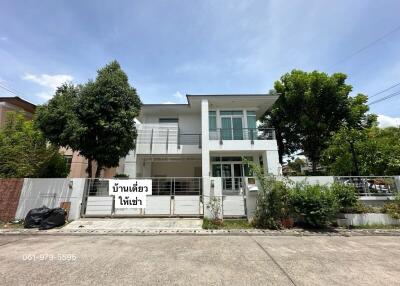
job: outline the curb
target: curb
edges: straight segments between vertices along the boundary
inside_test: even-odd
[[[319,231],[297,230],[244,230],[206,230],[202,229],[196,230],[192,230],[152,229],[153,230],[145,229],[108,230],[104,229],[100,230],[69,230],[57,229],[40,231],[36,229],[13,229],[5,230],[0,230],[0,235],[18,235],[41,236],[45,235],[50,236],[294,236],[298,237],[309,236],[339,236],[344,237],[367,236],[400,236],[400,230],[387,230],[379,229],[357,230],[347,230],[339,229],[332,231]]]

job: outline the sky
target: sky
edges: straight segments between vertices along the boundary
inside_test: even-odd
[[[60,1],[43,0],[39,1],[2,0],[0,6],[0,85],[36,104],[42,104],[52,97],[57,86],[68,80],[77,84],[96,78],[96,71],[114,59],[120,63],[144,103],[184,103],[186,94],[251,93],[267,93],[282,75],[294,69],[309,71],[317,70],[329,73],[342,72],[348,75],[347,83],[353,86],[352,95],[362,93],[371,96],[400,82],[400,1],[336,0],[285,0],[270,1],[218,0],[208,0],[96,1],[80,1],[76,0]],[[371,112],[378,114],[381,126],[400,125],[400,94],[389,99],[370,105]],[[400,90],[400,85],[373,97],[370,102],[384,97]],[[4,88],[0,88],[0,96],[15,96]]]

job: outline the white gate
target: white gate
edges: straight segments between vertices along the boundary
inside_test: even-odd
[[[198,217],[203,215],[202,182],[202,178],[145,178],[152,180],[152,195],[148,195],[146,199],[146,209],[119,209],[115,208],[114,197],[108,195],[108,179],[87,179],[86,183],[81,215],[83,217],[142,217],[146,216],[161,217]]]

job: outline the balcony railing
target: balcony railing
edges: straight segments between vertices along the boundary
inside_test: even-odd
[[[210,140],[219,140],[221,144],[226,140],[251,140],[252,144],[256,140],[275,140],[275,133],[274,129],[270,128],[259,128],[261,129],[253,128],[242,128],[238,129],[228,128],[219,128],[209,131],[210,137],[209,135]]]
[[[189,133],[182,133],[180,129],[177,126],[165,127],[154,125],[142,125],[138,130],[138,134],[136,142],[138,147],[141,151],[144,147],[146,151],[152,153],[153,148],[159,151],[164,149],[166,153],[171,148],[175,148],[180,149],[182,145],[187,145],[198,146],[198,148],[201,148],[201,134]]]

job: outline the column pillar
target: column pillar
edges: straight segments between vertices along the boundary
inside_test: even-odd
[[[206,197],[210,195],[210,166],[209,143],[209,105],[207,99],[202,99],[201,104],[201,128],[202,138],[201,136],[202,144],[202,168],[203,188],[203,193]]]

